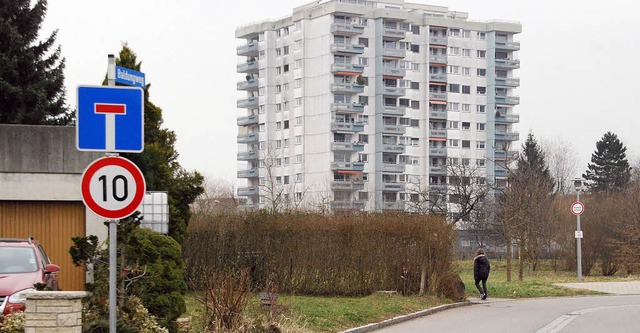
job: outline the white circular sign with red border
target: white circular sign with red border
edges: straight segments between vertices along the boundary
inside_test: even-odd
[[[575,215],[581,215],[584,211],[584,206],[582,202],[574,202],[571,207],[571,212]]]
[[[84,203],[91,210],[98,215],[106,219],[120,219],[131,215],[141,204],[144,198],[145,190],[145,181],[141,171],[134,163],[127,159],[120,157],[105,157],[96,160],[89,165],[82,176],[81,189]]]

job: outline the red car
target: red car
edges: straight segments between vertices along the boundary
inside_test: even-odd
[[[45,283],[54,290],[57,290],[57,273],[60,269],[58,265],[52,264],[41,245],[31,237],[27,239],[6,239],[0,238],[0,319],[13,311],[22,311],[25,307],[25,299],[21,293],[35,291],[34,284],[39,283]]]

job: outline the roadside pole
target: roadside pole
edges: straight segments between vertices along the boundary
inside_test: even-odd
[[[117,267],[117,230],[118,220],[111,219],[108,221],[109,235],[109,333],[116,333],[117,313],[117,277],[116,273]],[[108,54],[108,70],[107,74],[108,82],[108,86],[115,86],[115,56],[112,54]],[[107,156],[118,156],[118,153],[106,153]]]

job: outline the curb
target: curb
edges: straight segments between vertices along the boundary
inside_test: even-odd
[[[367,325],[350,329],[340,332],[341,333],[360,333],[369,332],[389,326],[421,317],[449,309],[456,308],[464,306],[468,306],[474,304],[470,301],[466,301],[457,303],[447,304],[424,310],[409,314],[396,317],[382,321],[377,323],[367,324]]]

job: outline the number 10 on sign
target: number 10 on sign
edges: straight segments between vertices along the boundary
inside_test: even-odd
[[[86,206],[98,215],[107,219],[120,219],[131,215],[140,205],[144,197],[145,187],[144,177],[138,167],[133,163],[125,158],[117,157],[106,157],[94,161],[85,171],[82,178],[82,195]]]

